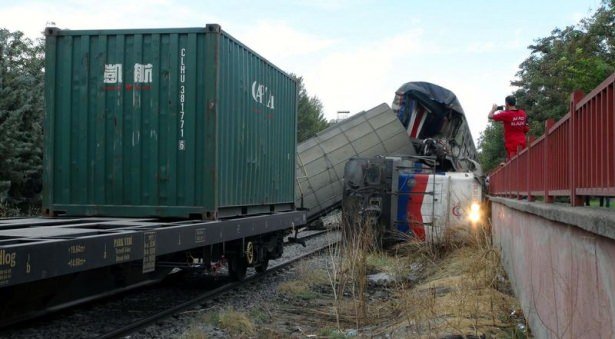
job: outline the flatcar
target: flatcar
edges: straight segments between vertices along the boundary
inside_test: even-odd
[[[202,28],[103,30],[63,30],[53,27],[46,28],[44,169],[43,218],[0,220],[0,327],[46,311],[54,310],[115,291],[127,289],[160,280],[176,269],[214,269],[212,263],[227,262],[230,276],[243,279],[249,266],[258,272],[266,270],[269,260],[282,256],[284,236],[306,222],[306,213],[297,209],[294,202],[296,130],[297,84],[294,79],[221,29],[219,25],[212,24]]]

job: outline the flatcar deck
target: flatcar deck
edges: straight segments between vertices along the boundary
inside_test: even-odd
[[[293,211],[272,214],[213,221],[188,220],[175,222],[166,222],[148,218],[132,219],[96,218],[36,218],[0,220],[0,288],[118,264],[130,262],[141,266],[143,273],[155,271],[157,257],[163,255],[280,230],[305,224],[305,212]]]

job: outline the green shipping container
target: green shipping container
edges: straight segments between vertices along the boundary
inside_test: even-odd
[[[49,215],[203,218],[207,219],[294,209],[297,88],[295,80],[222,30],[219,25],[208,25],[204,28],[75,31],[46,28],[46,94],[44,181],[44,214]]]

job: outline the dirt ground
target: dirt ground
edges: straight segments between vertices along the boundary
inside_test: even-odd
[[[532,337],[500,263],[498,253],[491,247],[489,236],[484,233],[463,238],[436,245],[414,242],[404,242],[385,251],[363,248],[339,246],[323,257],[302,263],[295,270],[292,278],[277,285],[271,297],[248,310],[224,309],[206,314],[204,320],[232,337],[285,338],[341,338],[352,337],[401,338],[520,338]],[[188,332],[188,337],[212,337],[201,331]]]

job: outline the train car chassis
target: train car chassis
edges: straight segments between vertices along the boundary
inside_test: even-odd
[[[212,262],[227,261],[229,274],[233,279],[244,279],[248,267],[253,267],[258,273],[266,270],[269,260],[281,257],[283,249],[283,239],[293,228],[306,224],[306,215],[302,210],[215,221],[187,220],[166,222],[153,219],[80,218],[44,218],[0,220],[0,326],[5,326],[47,312],[70,306],[93,298],[159,281],[176,269],[192,269],[213,270]]]

